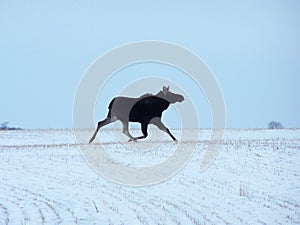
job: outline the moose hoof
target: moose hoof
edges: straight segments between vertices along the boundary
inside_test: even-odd
[[[137,138],[131,138],[133,139],[129,139],[128,142],[137,142]]]

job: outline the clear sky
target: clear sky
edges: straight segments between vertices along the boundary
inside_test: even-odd
[[[298,99],[300,95],[300,1],[156,1],[85,1],[81,0],[57,1],[13,1],[0,1],[0,110],[0,121],[8,121],[11,125],[26,128],[63,128],[72,127],[72,110],[74,97],[80,80],[91,63],[111,49],[129,42],[145,40],[159,40],[176,43],[196,53],[212,70],[224,94],[227,113],[227,128],[264,128],[270,120],[281,121],[285,127],[300,127],[300,107]],[[204,127],[210,127],[208,112],[201,112],[203,106],[193,98]],[[107,89],[107,93],[101,97],[103,105],[107,105],[111,97],[120,90],[111,82],[110,86],[116,90]],[[161,76],[162,70],[146,65],[142,74]],[[106,107],[102,110],[97,108],[96,120],[107,114]],[[131,82],[123,76],[123,82]],[[173,80],[172,75],[167,76],[168,80]],[[194,88],[191,84],[190,91]]]

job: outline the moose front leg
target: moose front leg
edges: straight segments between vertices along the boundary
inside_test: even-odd
[[[162,123],[161,118],[158,117],[153,119],[152,118],[151,123],[155,125],[161,130],[165,132],[170,135],[170,137],[174,140],[172,141],[177,141],[177,140],[172,134],[168,128]]]
[[[145,122],[141,124],[141,131],[142,129],[143,136],[137,137],[137,139],[143,139],[147,137],[148,135],[147,131],[148,127],[149,122],[148,124],[148,122]]]
[[[139,139],[143,139],[147,137],[148,135],[147,131],[148,125],[149,123],[147,122],[143,122],[145,123],[141,123],[141,128],[143,135],[138,137],[136,137],[128,141],[135,141]]]

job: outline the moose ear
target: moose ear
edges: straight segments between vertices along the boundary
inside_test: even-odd
[[[169,92],[169,88],[170,89],[168,85],[168,87],[164,86],[163,87],[163,92],[165,93]]]

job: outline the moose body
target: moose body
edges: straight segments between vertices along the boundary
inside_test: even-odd
[[[138,98],[121,97],[117,97],[113,99],[110,103],[108,108],[109,110],[107,117],[103,120],[98,122],[97,127],[89,143],[91,143],[95,138],[100,128],[110,123],[120,120],[123,126],[123,133],[129,137],[129,141],[135,141],[138,139],[146,138],[148,136],[147,129],[149,124],[153,124],[163,131],[169,134],[174,141],[176,141],[176,139],[171,133],[167,127],[162,123],[161,118],[163,111],[167,109],[169,105],[178,102],[182,102],[184,99],[183,95],[175,94],[169,91],[169,87],[163,87],[162,91],[155,95],[150,94],[146,94]],[[144,136],[136,137],[132,137],[128,130],[128,122],[137,122],[141,124],[141,129]]]

